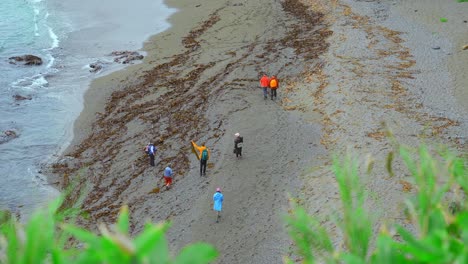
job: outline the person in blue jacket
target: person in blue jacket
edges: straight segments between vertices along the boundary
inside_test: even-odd
[[[217,212],[217,216],[216,223],[219,223],[220,213],[222,209],[222,205],[224,198],[223,194],[221,192],[221,188],[217,187],[216,190],[215,194],[213,196],[213,209]]]
[[[173,173],[172,169],[170,168],[170,164],[168,164],[164,171],[163,175],[165,182],[166,188],[169,188],[172,183]]]

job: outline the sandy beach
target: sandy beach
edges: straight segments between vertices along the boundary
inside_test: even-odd
[[[334,236],[334,244],[341,245],[340,235],[328,217],[339,209],[338,189],[330,168],[332,157],[348,151],[358,157],[363,172],[366,157],[377,161],[373,171],[362,178],[369,192],[369,210],[382,222],[402,222],[404,199],[413,192],[411,180],[399,161],[394,162],[394,176],[390,177],[384,167],[386,158],[394,147],[385,137],[385,127],[390,128],[398,141],[411,146],[444,144],[456,151],[465,152],[468,148],[468,101],[466,72],[468,50],[462,50],[461,46],[468,43],[468,3],[449,3],[439,6],[436,0],[390,1],[287,0],[283,1],[171,0],[166,4],[179,10],[170,19],[172,28],[149,39],[144,46],[147,55],[142,63],[95,80],[85,95],[84,109],[75,125],[75,136],[72,144],[53,167],[55,174],[48,179],[59,188],[77,184],[69,200],[76,200],[80,191],[85,191],[83,209],[89,217],[79,222],[94,229],[99,222],[113,223],[122,204],[128,204],[131,212],[132,233],[139,232],[146,221],[172,221],[172,226],[168,233],[169,246],[174,252],[190,242],[203,241],[211,243],[220,251],[219,263],[282,263],[282,256],[295,254],[284,227],[283,215],[287,214],[289,197],[295,198],[311,213],[320,218]],[[278,76],[280,83],[277,101],[264,100],[258,82],[261,72]],[[199,176],[199,162],[190,150],[190,140],[206,144],[212,151],[206,176]],[[226,197],[221,222],[216,224],[210,200],[216,187],[221,187]],[[169,163],[175,172],[174,184],[170,190],[163,188],[162,172]],[[236,131],[244,137],[243,158],[237,160],[232,152]],[[156,167],[151,167],[143,147],[153,141],[158,148]],[[439,17],[448,17],[448,22],[440,24]]]

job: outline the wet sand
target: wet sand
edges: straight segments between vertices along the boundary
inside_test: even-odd
[[[453,96],[440,101],[435,99],[448,96],[447,90],[455,93],[457,85],[451,84],[442,92],[417,80],[426,79],[431,69],[417,62],[426,58],[435,63],[447,63],[432,55],[419,55],[418,39],[411,39],[404,31],[413,29],[398,22],[411,20],[392,5],[395,1],[237,1],[169,1],[180,11],[171,17],[172,29],[152,38],[145,45],[148,55],[143,62],[94,81],[85,98],[85,109],[76,123],[74,144],[67,150],[62,161],[54,165],[58,176],[49,179],[63,187],[72,182],[78,182],[78,189],[89,189],[83,208],[91,217],[81,222],[92,227],[99,222],[112,223],[121,205],[129,204],[132,215],[132,232],[139,232],[146,221],[170,220],[173,224],[168,234],[171,249],[176,251],[188,243],[201,240],[213,243],[221,253],[219,263],[281,263],[282,256],[292,254],[290,241],[284,229],[282,217],[287,213],[288,195],[295,197],[312,213],[322,219],[339,209],[338,188],[329,167],[332,154],[348,151],[361,157],[367,154],[377,161],[372,174],[362,178],[370,193],[369,208],[377,218],[387,222],[400,221],[405,192],[412,192],[410,180],[399,161],[395,161],[395,176],[390,177],[384,168],[384,160],[393,147],[385,138],[382,122],[387,124],[401,143],[416,145],[421,141],[442,143],[462,151],[466,150],[467,116]],[[263,71],[280,78],[279,98],[275,101],[264,99],[258,85],[259,74]],[[199,162],[190,151],[190,141],[206,142],[212,153],[206,176],[199,176]],[[215,215],[211,208],[211,197],[218,186],[224,190],[225,202],[221,222],[215,225]],[[157,167],[150,167],[143,149],[149,140],[158,146]],[[169,162],[175,171],[174,185],[170,190],[163,189],[162,171]],[[244,158],[236,159],[232,153],[234,136],[237,131],[244,137]],[[341,244],[340,236],[331,222],[325,221],[337,244]]]

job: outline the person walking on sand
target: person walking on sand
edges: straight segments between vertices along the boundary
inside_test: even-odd
[[[222,210],[222,206],[224,199],[224,197],[222,193],[221,192],[221,188],[217,187],[216,190],[215,194],[213,196],[213,208],[217,213],[216,223],[218,223],[221,216],[220,214]]]
[[[163,176],[165,181],[165,185],[168,189],[172,183],[173,176],[173,172],[171,168],[170,169],[170,164],[167,164],[169,165],[165,168]]]
[[[263,75],[260,80],[260,86],[263,90],[264,99],[267,99],[268,93],[268,89],[270,80],[266,74],[263,74]]]
[[[240,133],[236,133],[235,135],[234,144],[234,152],[236,155],[236,157],[242,157],[243,138],[243,137],[240,136]]]
[[[205,175],[206,175],[206,172],[207,162],[209,159],[210,158],[210,154],[209,149],[204,145],[206,144],[202,144],[202,145],[200,148],[201,153],[200,160],[200,176]]]
[[[276,76],[272,76],[272,77],[269,81],[269,86],[271,90],[271,100],[273,100],[273,98],[277,99],[277,88],[279,88],[279,82]]]
[[[145,147],[145,151],[149,156],[150,160],[150,164],[151,166],[155,166],[155,161],[154,163],[155,158],[155,154],[157,149],[152,143],[147,143],[149,144]]]

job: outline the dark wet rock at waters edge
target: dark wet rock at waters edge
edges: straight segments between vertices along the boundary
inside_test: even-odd
[[[115,57],[114,62],[125,64],[127,64],[133,61],[137,60],[141,60],[145,57],[144,56],[135,51],[115,51],[110,54],[112,56],[116,56],[116,59]]]
[[[94,73],[100,71],[103,67],[101,63],[97,62],[89,64],[90,69],[89,71]]]
[[[20,135],[14,130],[6,130],[1,133],[0,134],[0,144],[6,143],[7,142],[18,137]]]
[[[24,65],[28,65],[28,66],[32,65],[36,66],[37,65],[42,65],[43,62],[41,58],[37,56],[33,55],[24,55],[22,56],[17,56],[11,57],[9,58],[10,62],[8,63],[13,64],[21,63]]]
[[[32,100],[32,97],[28,95],[27,96],[23,96],[18,94],[14,95],[13,97],[16,101],[31,100]]]
[[[108,65],[113,62],[110,61],[102,60],[98,60],[88,65],[90,69],[89,70],[90,72],[95,73],[99,72],[100,71],[106,67],[106,65]]]

